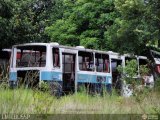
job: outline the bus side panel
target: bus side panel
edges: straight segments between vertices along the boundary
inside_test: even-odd
[[[62,72],[58,71],[41,71],[40,80],[51,81],[62,81]]]
[[[104,86],[105,84],[107,91],[111,92],[112,80],[111,74],[103,75],[90,74],[78,73],[77,76],[77,82],[78,88],[79,88],[87,83],[88,84],[90,84],[95,87],[93,87],[94,91],[101,91],[103,85]]]
[[[17,81],[17,72],[10,72],[9,75],[9,80],[12,81]]]
[[[13,88],[17,86],[17,72],[15,71],[10,71],[9,74],[9,85],[12,89]]]
[[[85,74],[79,73],[77,75],[77,82],[86,83],[99,83],[108,84],[112,84],[111,78],[112,79],[111,75],[104,75],[106,76],[102,75],[89,74]]]

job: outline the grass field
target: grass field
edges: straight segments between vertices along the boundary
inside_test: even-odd
[[[143,95],[136,97],[125,98],[114,94],[111,96],[107,94],[102,97],[97,95],[93,96],[89,95],[85,93],[84,92],[71,95],[64,96],[58,99],[55,97],[50,95],[50,94],[42,92],[37,90],[33,90],[29,89],[20,88],[18,89],[0,89],[0,114],[4,113],[31,114],[54,114],[58,113],[63,114],[71,114],[75,113],[80,114],[84,113],[87,114],[145,114],[155,114],[160,113],[160,92],[153,91],[153,90],[144,95]]]

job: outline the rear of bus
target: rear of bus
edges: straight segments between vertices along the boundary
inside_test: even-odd
[[[35,43],[30,43],[28,44],[16,45],[12,47],[11,61],[10,65],[9,82],[10,86],[13,87],[22,84],[29,86],[35,86],[39,83],[41,71],[45,69],[49,69],[47,67],[47,57],[46,59],[47,53],[47,44],[43,43],[33,44]]]

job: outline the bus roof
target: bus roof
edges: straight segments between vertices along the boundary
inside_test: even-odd
[[[76,47],[66,46],[60,45],[57,43],[26,43],[22,44],[15,45],[12,47],[26,46],[45,46],[49,45],[55,47],[68,49],[72,49],[82,51],[90,52],[94,52],[106,54],[113,54],[118,55],[120,54],[115,52],[109,51],[104,51],[100,50],[88,49],[80,47]]]

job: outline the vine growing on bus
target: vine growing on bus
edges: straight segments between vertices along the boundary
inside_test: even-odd
[[[136,60],[132,60],[130,61],[126,61],[126,65],[125,67],[119,66],[118,65],[117,69],[121,74],[121,78],[123,82],[121,83],[126,84],[130,84],[134,92],[136,92],[136,90],[137,86],[145,84],[144,83],[143,76],[146,75],[148,75],[149,71],[149,67],[148,69],[147,65],[140,65],[139,68],[139,72],[138,69],[138,65]]]
[[[134,84],[134,80],[135,82],[134,77],[135,75],[136,77],[137,71],[137,61],[136,60],[132,60],[130,61],[126,61],[126,66],[125,67],[119,66],[118,65],[117,69],[121,74],[123,82],[125,82],[127,84]]]

